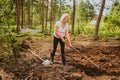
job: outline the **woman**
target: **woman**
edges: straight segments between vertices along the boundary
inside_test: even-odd
[[[64,52],[65,46],[65,35],[66,37],[70,47],[72,47],[72,45],[70,39],[68,28],[69,26],[68,27],[68,22],[70,18],[70,16],[69,15],[65,13],[66,14],[63,14],[60,20],[56,22],[55,26],[54,37],[53,48],[53,52],[51,54],[51,63],[53,63],[55,54],[57,48],[58,42],[60,42],[61,50],[62,62],[64,66],[66,64],[65,55],[65,50]]]

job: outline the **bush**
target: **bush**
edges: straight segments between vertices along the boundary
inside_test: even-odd
[[[116,1],[112,7],[112,9],[109,15],[105,16],[104,21],[108,24],[109,24],[110,27],[114,26],[112,27],[116,26],[120,27],[120,3],[117,2]]]
[[[99,30],[99,34],[100,36],[104,36],[113,37],[120,36],[120,28],[111,24],[105,23],[105,25],[101,26]]]
[[[19,51],[19,44],[17,40],[16,34],[11,32],[10,31],[8,28],[4,27],[2,28],[0,28],[0,35],[1,33],[0,38],[0,43],[1,47],[0,45],[0,51],[1,49],[3,53],[7,53],[6,56],[8,53],[8,57],[9,56],[13,53],[15,59],[19,54],[20,56]]]

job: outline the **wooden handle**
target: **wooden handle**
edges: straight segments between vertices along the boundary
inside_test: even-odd
[[[78,53],[88,61],[90,62],[99,69],[99,65],[96,64],[84,55],[82,54],[73,47],[72,48],[73,50]]]
[[[44,59],[43,59],[38,55],[34,52],[32,50],[28,49],[28,51],[35,55],[37,57],[41,60],[44,61]]]

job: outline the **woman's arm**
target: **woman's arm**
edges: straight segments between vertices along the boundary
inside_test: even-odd
[[[59,38],[64,42],[65,42],[64,38],[62,37],[61,36],[58,30],[59,29],[56,25],[55,32],[55,33],[58,37]]]
[[[70,39],[69,32],[70,31],[66,30],[66,37],[70,47],[72,47],[71,40]]]

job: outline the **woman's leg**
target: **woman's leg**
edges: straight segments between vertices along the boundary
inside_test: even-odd
[[[51,54],[51,61],[53,62],[55,54],[57,47],[59,39],[55,37],[54,36],[53,45],[53,52]]]
[[[65,43],[61,41],[63,40],[60,40],[61,50],[62,61],[63,65],[66,65],[65,53],[64,48],[65,50]]]

